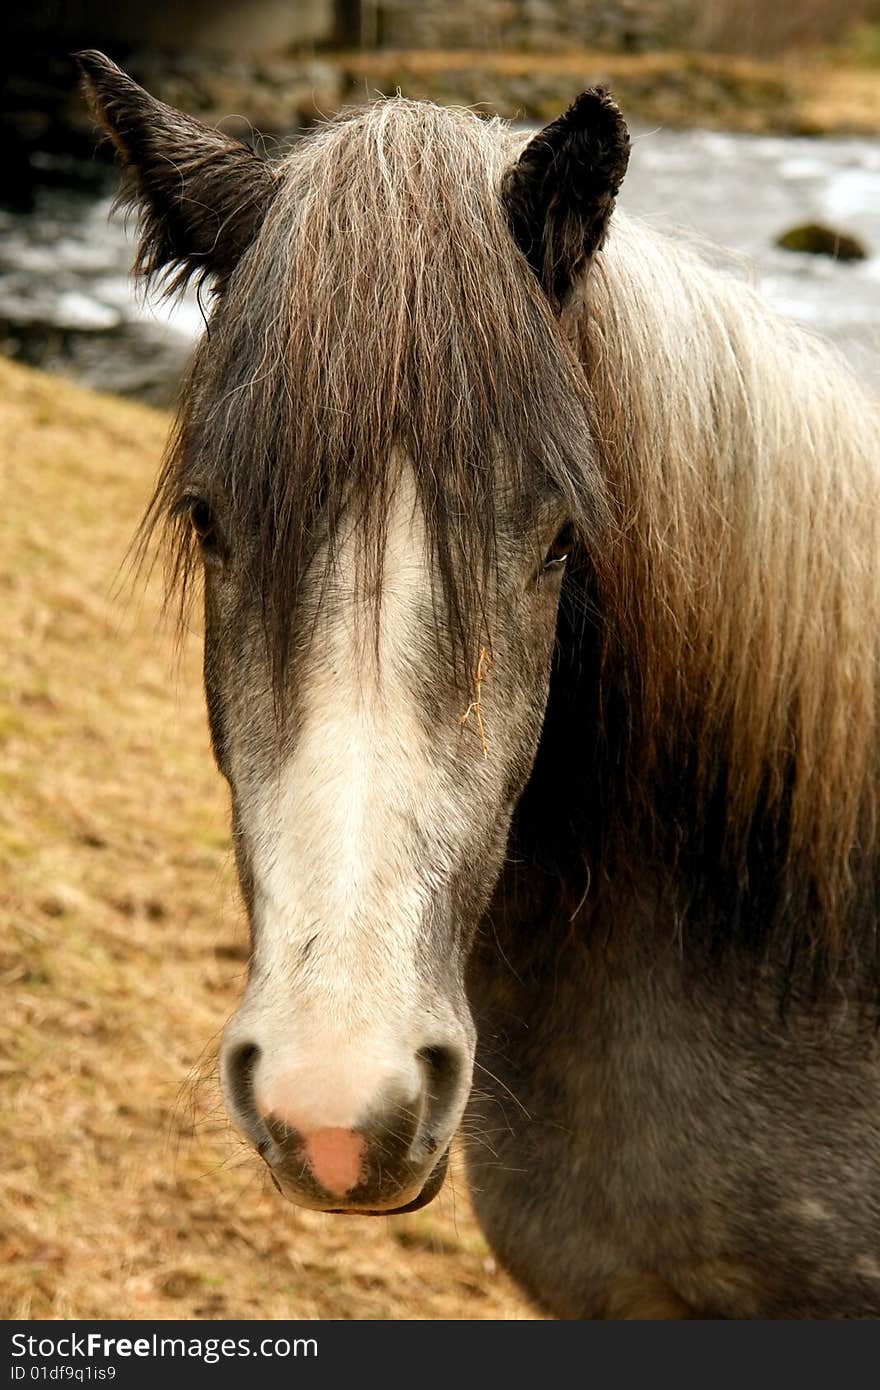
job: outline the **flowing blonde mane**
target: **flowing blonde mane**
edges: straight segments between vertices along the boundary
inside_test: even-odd
[[[602,571],[606,609],[612,616],[609,660],[626,665],[639,692],[640,767],[687,748],[695,774],[693,816],[700,817],[722,762],[726,778],[728,838],[747,831],[756,804],[783,820],[789,861],[810,877],[829,932],[838,932],[841,901],[859,864],[873,864],[876,829],[878,658],[880,651],[880,421],[877,404],[832,351],[772,313],[749,286],[710,268],[691,252],[618,214],[596,271],[579,335],[593,393],[604,474],[614,491],[621,530],[617,562]]]

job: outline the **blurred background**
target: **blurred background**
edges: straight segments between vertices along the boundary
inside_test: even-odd
[[[242,988],[248,949],[230,853],[225,792],[211,762],[201,691],[197,621],[173,665],[159,574],[132,587],[125,578],[126,549],[151,491],[183,365],[203,320],[192,298],[173,306],[137,296],[130,283],[132,232],[109,213],[117,176],[77,94],[71,51],[100,46],[158,96],[273,152],[339,106],[390,92],[476,106],[530,127],[555,117],[585,85],[609,83],[634,131],[633,156],[620,204],[658,226],[725,249],[716,253],[785,313],[838,344],[860,374],[880,386],[880,0],[234,0],[36,0],[7,7],[0,71],[0,490],[0,599],[8,642],[0,682],[0,1140],[0,1317],[532,1317],[498,1269],[473,1222],[458,1166],[438,1201],[419,1213],[376,1223],[288,1209],[225,1122],[213,1065],[214,1043]]]
[[[156,403],[170,402],[200,316],[191,301],[171,310],[137,302],[126,278],[132,250],[120,223],[107,221],[114,174],[78,97],[69,54],[79,46],[102,47],[160,97],[273,151],[323,114],[382,91],[475,105],[528,124],[552,119],[584,85],[609,82],[637,136],[622,205],[655,221],[707,237],[747,256],[773,303],[839,341],[863,372],[876,373],[873,332],[880,308],[880,280],[871,248],[880,248],[880,0],[587,0],[232,0],[221,7],[206,0],[39,1],[10,8],[3,60],[1,136],[6,174],[0,196],[0,343],[7,355]],[[807,224],[793,255],[777,244],[781,235]],[[822,241],[821,229],[854,237],[856,242]]]

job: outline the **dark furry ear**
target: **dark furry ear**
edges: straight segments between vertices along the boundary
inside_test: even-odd
[[[586,90],[563,115],[530,140],[517,162],[505,174],[501,189],[514,237],[557,311],[562,307],[568,293],[602,243],[629,158],[629,133],[618,108],[604,87]]]
[[[271,166],[247,146],[155,99],[100,52],[88,51],[76,55],[82,74],[83,90],[95,117],[114,144],[133,182],[120,200],[137,208],[140,216],[140,237],[135,270],[144,276],[164,275],[169,291],[177,290],[193,276],[213,277],[221,286],[230,276],[261,225],[277,185]]]

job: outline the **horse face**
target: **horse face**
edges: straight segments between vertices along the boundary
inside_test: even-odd
[[[465,679],[442,618],[442,595],[411,470],[404,460],[389,500],[379,596],[358,583],[359,529],[341,529],[334,556],[314,555],[315,582],[297,614],[285,721],[277,721],[258,606],[236,568],[208,561],[207,567],[206,683],[218,760],[232,787],[236,849],[252,923],[253,963],[243,1003],[226,1030],[222,1051],[224,1092],[231,1112],[271,1165],[279,1184],[299,1201],[324,1208],[390,1210],[428,1199],[442,1179],[445,1157],[471,1086],[474,1030],[465,995],[464,972],[470,944],[501,869],[511,815],[532,768],[546,702],[557,609],[571,543],[563,509],[548,495],[497,520],[498,560],[491,596],[491,649],[475,650]]]
[[[87,96],[132,176],[130,198],[141,214],[140,271],[180,283],[208,277],[219,293],[210,337],[200,346],[155,506],[195,536],[178,555],[200,551],[205,577],[205,680],[216,758],[231,787],[236,856],[252,929],[252,963],[244,1000],[225,1032],[220,1062],[227,1107],[291,1197],[318,1208],[387,1211],[420,1204],[436,1192],[471,1083],[475,1032],[463,987],[468,951],[500,872],[512,813],[530,773],[541,731],[571,518],[583,543],[601,511],[585,402],[560,322],[601,241],[626,161],[627,131],[604,91],[588,92],[514,158],[503,133],[469,115],[398,101],[326,128],[279,166],[155,100],[100,54],[80,54]],[[466,554],[492,556],[482,578],[470,652],[449,594],[475,588]],[[272,641],[285,612],[283,681]],[[455,544],[462,531],[477,539],[485,527],[493,546]]]

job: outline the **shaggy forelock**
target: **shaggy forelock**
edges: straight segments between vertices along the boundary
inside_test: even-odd
[[[544,484],[559,491],[585,533],[592,533],[603,510],[603,490],[592,464],[586,385],[511,234],[498,189],[515,149],[504,126],[468,112],[391,99],[341,117],[301,142],[279,168],[279,189],[255,243],[234,276],[198,352],[150,518],[173,517],[180,497],[191,490],[207,492],[232,535],[247,541],[251,586],[261,596],[276,676],[284,671],[290,649],[291,617],[319,535],[332,541],[344,511],[362,528],[365,582],[377,593],[389,493],[400,458],[412,461],[452,633],[469,667],[488,635],[487,588],[495,557],[498,492],[523,505]],[[176,523],[175,576],[186,584],[195,557],[185,521]]]

